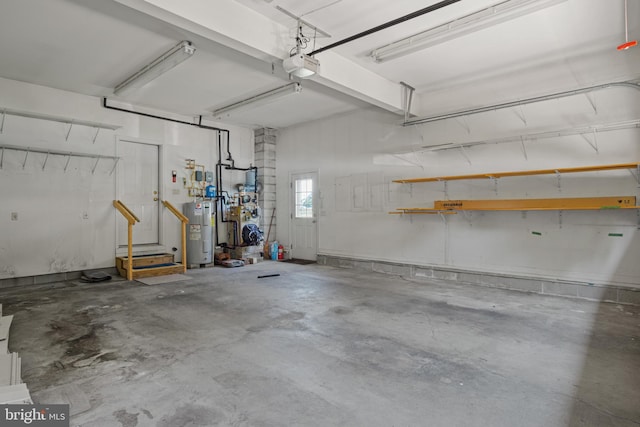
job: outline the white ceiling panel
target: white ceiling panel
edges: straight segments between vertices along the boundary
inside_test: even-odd
[[[113,87],[181,40],[191,40],[198,50],[193,57],[134,93],[116,99],[137,105],[188,115],[207,115],[213,109],[288,82],[277,57],[250,55],[224,43],[175,20],[165,20],[135,9],[135,4],[161,4],[160,0],[141,2],[126,0],[3,0],[0,4],[0,76],[90,95],[112,97]],[[471,106],[483,105],[611,81],[640,79],[640,47],[619,53],[615,47],[624,41],[623,0],[568,0],[534,13],[519,17],[384,63],[376,63],[368,54],[375,48],[496,4],[504,0],[462,0],[444,8],[334,48],[330,51],[394,84],[405,82],[416,88],[415,108],[426,115]],[[274,23],[263,36],[277,36],[278,49],[294,47],[295,20],[276,8],[281,7],[332,35],[314,40],[312,31],[305,27],[304,34],[313,37],[307,50],[330,44],[436,3],[414,0],[372,0],[365,3],[355,0],[220,0],[213,2],[194,0],[194,5],[213,14],[224,4],[233,5],[240,13],[230,17],[240,30],[250,15],[262,14]],[[303,91],[299,95],[284,98],[269,106],[247,110],[229,117],[229,121],[250,126],[282,127],[339,113],[367,105],[352,96],[337,91],[341,85],[327,85],[319,81],[302,81]],[[629,4],[629,36],[640,39],[640,2],[631,0]],[[328,53],[319,53],[317,57],[321,64]],[[257,28],[247,28],[248,33],[260,33]]]

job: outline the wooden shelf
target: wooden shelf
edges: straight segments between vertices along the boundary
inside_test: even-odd
[[[395,211],[389,212],[389,214],[446,214],[444,215],[453,214],[457,214],[457,211],[451,210],[440,210],[428,208],[399,208]]]
[[[640,206],[632,206],[628,207],[618,207],[614,208],[610,207],[590,207],[568,208],[497,208],[475,209],[466,209],[448,210],[444,211],[439,209],[427,208],[396,209],[398,210],[396,211],[389,212],[389,214],[447,214],[456,213],[460,211],[540,211],[575,211],[582,210],[586,211],[595,210],[619,210],[640,209]]]
[[[501,172],[477,174],[419,178],[401,179],[392,181],[395,183],[412,183],[433,182],[459,180],[492,179],[507,177],[541,175],[584,172],[591,172],[626,169],[636,169],[640,167],[640,163],[625,163],[623,164],[616,164],[567,168],[547,169],[523,171]]]
[[[434,201],[434,208],[423,208],[419,207],[407,208],[398,208],[389,214],[440,214],[455,213],[459,211],[553,211],[576,210],[607,210],[630,209],[640,209],[636,204],[636,196],[616,196],[614,197],[572,198],[532,199],[509,199],[487,200],[448,200]]]

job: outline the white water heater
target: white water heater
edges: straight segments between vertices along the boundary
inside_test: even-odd
[[[186,246],[187,264],[191,265],[198,264],[207,264],[212,262],[213,250],[212,240],[214,224],[215,214],[213,210],[214,206],[213,202],[209,201],[202,201],[198,202],[185,203],[183,206],[183,213],[189,220],[187,227]]]

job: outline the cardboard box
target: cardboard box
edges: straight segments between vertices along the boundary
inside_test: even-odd
[[[229,248],[228,251],[232,259],[240,259],[253,258],[260,257],[262,246],[237,246],[234,248]]]

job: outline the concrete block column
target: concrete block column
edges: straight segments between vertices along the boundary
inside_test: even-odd
[[[263,185],[263,190],[259,196],[259,204],[262,209],[262,214],[260,227],[264,230],[266,240],[268,232],[270,240],[275,240],[276,232],[276,218],[274,217],[269,234],[269,225],[276,206],[276,130],[269,128],[262,128],[254,131],[254,142],[255,164],[258,169],[258,181]]]

